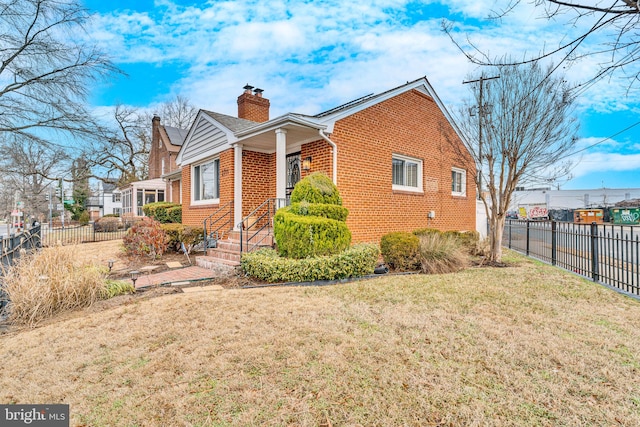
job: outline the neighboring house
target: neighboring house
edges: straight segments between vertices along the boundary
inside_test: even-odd
[[[95,220],[109,214],[113,214],[122,215],[122,206],[120,190],[117,189],[115,184],[112,184],[99,182],[98,194],[87,199],[86,206],[87,210],[90,214],[90,219]]]
[[[144,216],[142,208],[145,204],[162,201],[165,201],[166,182],[160,178],[133,182],[127,186],[120,189],[121,193],[122,207],[122,216],[139,217]]]
[[[160,117],[156,115],[152,120],[152,140],[149,155],[149,180],[133,182],[125,187],[121,188],[122,210],[122,215],[139,217],[144,215],[142,208],[145,204],[161,201],[169,201],[181,204],[181,173],[180,168],[176,163],[176,158],[188,130],[162,125]]]
[[[474,182],[475,166],[459,135],[452,119],[426,78],[422,78],[377,95],[371,95],[313,116],[291,113],[269,120],[270,101],[262,96],[263,90],[247,85],[238,99],[238,117],[200,110],[175,160],[182,169],[182,187],[183,223],[201,226],[205,218],[229,212],[236,230],[250,212],[269,198],[286,199],[297,181],[312,172],[324,172],[337,185],[349,214],[347,222],[355,242],[379,242],[381,236],[392,231],[408,231],[428,227],[443,230],[476,230],[476,194]]]
[[[176,157],[182,145],[187,134],[188,130],[169,126],[162,125],[160,117],[155,115],[152,120],[152,141],[149,154],[149,179],[163,178],[167,182],[165,192],[167,201],[181,203],[181,197],[180,186],[181,174],[180,169],[176,164]]]

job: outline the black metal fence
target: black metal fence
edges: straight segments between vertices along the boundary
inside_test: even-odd
[[[548,221],[507,220],[503,236],[503,245],[529,256],[576,273],[635,296],[640,296],[640,226],[600,224],[583,224]]]
[[[30,252],[39,248],[42,246],[41,237],[42,230],[40,224],[28,230],[2,238],[0,240],[0,319],[2,318],[7,299],[3,289],[2,277],[13,264],[18,260],[22,253]]]
[[[42,246],[54,246],[58,244],[78,244],[121,239],[127,234],[127,229],[120,229],[112,231],[108,231],[100,229],[97,230],[92,224],[85,225],[73,226],[64,228],[60,227],[50,228],[45,226],[42,231]]]

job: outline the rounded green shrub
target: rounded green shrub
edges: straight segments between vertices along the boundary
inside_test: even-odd
[[[317,172],[309,175],[297,183],[291,194],[291,204],[305,201],[311,204],[317,203],[324,204],[342,205],[342,201],[338,190],[329,177],[321,173]]]
[[[315,256],[331,255],[342,251],[349,247],[351,240],[351,234],[345,222],[321,217],[296,215],[287,207],[279,210],[274,217],[274,236],[276,240],[279,254],[284,257],[299,259]]]
[[[274,236],[280,256],[298,259],[335,254],[339,253],[348,248],[351,242],[351,234],[345,222],[349,211],[341,206],[342,202],[337,188],[327,176],[319,173],[315,173],[306,177],[297,183],[291,195],[291,206],[279,209],[274,217]]]
[[[384,259],[388,265],[396,270],[404,271],[411,270],[417,270],[420,266],[419,250],[420,246],[420,239],[414,234],[407,232],[393,232],[382,236],[380,244],[381,252]]]

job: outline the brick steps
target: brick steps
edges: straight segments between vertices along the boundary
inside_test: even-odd
[[[205,256],[200,256],[196,257],[196,265],[206,268],[215,269],[216,263],[235,267],[240,265],[241,252],[240,251],[240,231],[229,231],[225,238],[217,242],[216,248],[209,248]],[[272,247],[274,242],[273,237],[270,231],[260,231],[252,240],[254,242],[260,241],[259,247]],[[243,236],[246,240],[246,235],[243,231]]]

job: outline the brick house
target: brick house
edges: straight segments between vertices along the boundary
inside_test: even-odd
[[[320,171],[329,176],[338,187],[349,214],[347,222],[355,242],[379,242],[381,236],[389,232],[429,227],[444,230],[476,230],[476,192],[474,182],[475,165],[462,143],[454,122],[426,78],[421,78],[382,93],[364,97],[314,116],[291,113],[269,119],[269,100],[262,96],[263,91],[247,85],[238,99],[238,117],[200,110],[175,160],[182,171],[183,224],[201,226],[207,217],[210,222],[228,216],[224,222],[230,228],[241,229],[250,213],[268,199],[286,200],[296,182],[311,172]]]
[[[121,193],[122,205],[122,215],[136,217],[144,216],[142,207],[149,203],[164,201],[170,201],[176,203],[181,203],[181,169],[176,162],[176,158],[187,134],[187,130],[162,125],[160,117],[156,115],[152,119],[152,137],[148,160],[149,176],[147,180],[133,182],[119,189]]]
[[[149,155],[149,179],[163,178],[167,183],[165,192],[166,200],[176,203],[181,203],[181,195],[180,188],[181,172],[176,163],[176,157],[186,137],[188,130],[169,126],[162,125],[160,117],[156,115],[152,119],[152,140]]]

